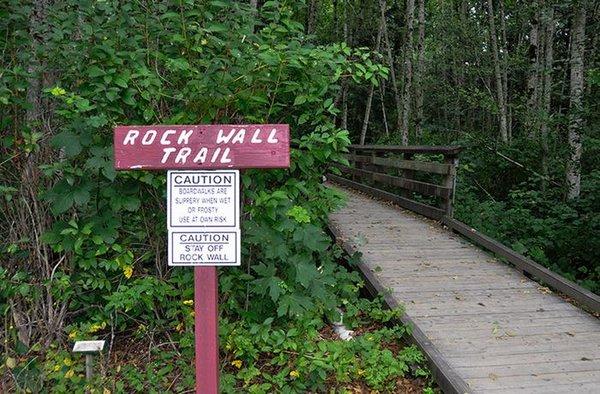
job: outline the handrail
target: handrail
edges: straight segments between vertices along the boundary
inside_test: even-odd
[[[472,241],[474,243],[505,259],[519,270],[532,276],[550,287],[571,298],[586,307],[594,313],[600,313],[600,296],[599,296],[528,258],[497,241],[483,234],[469,226],[455,219],[444,216],[441,220],[444,225]]]
[[[394,153],[425,154],[443,154],[449,156],[457,156],[463,148],[460,146],[434,146],[410,145],[406,146],[402,145],[363,145],[353,144],[348,146],[349,149],[354,150],[386,152]]]
[[[349,166],[334,163],[330,166],[337,169],[344,175],[353,181],[377,183],[394,188],[400,188],[401,202],[405,204],[412,200],[411,207],[417,203],[420,208],[429,207],[424,210],[438,217],[440,211],[446,215],[452,216],[456,176],[456,168],[458,164],[458,154],[463,148],[459,146],[394,146],[372,145],[350,145],[348,154],[343,156],[348,160]],[[420,156],[414,157],[421,154],[443,154],[443,162],[429,160]],[[414,200],[413,192],[426,197],[435,198],[429,202],[418,202]],[[416,172],[435,174],[429,180],[422,180],[416,177]],[[441,201],[441,207],[438,206]]]

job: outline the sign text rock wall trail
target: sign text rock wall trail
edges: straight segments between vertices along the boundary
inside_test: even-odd
[[[116,126],[114,135],[115,168],[119,170],[132,169],[173,169],[274,168],[289,168],[289,151],[290,141],[288,124],[262,124],[260,125],[175,125],[135,126]]]

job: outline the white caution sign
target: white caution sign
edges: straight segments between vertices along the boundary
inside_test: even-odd
[[[168,228],[192,227],[213,228],[218,227],[239,228],[239,171],[234,170],[226,171],[169,171],[167,183],[168,197]]]
[[[205,265],[211,266],[218,265],[240,265],[240,234],[238,230],[230,231],[216,232],[212,231],[200,232],[187,232],[171,231],[169,239],[169,249],[171,254],[169,257],[170,265],[186,266]]]
[[[168,242],[168,260],[170,266],[235,266],[241,264],[241,247],[239,213],[239,170],[216,170],[214,171],[169,171],[167,175],[167,223],[169,235]]]

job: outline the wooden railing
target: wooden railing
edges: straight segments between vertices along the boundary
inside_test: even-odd
[[[359,188],[367,188],[366,192],[380,196],[384,195],[388,199],[393,195],[394,201],[400,205],[431,218],[440,219],[444,216],[452,216],[454,194],[456,182],[456,168],[461,147],[453,146],[391,146],[369,145],[351,145],[346,156],[350,166],[336,164],[332,166],[339,169],[344,177],[333,176],[332,180]],[[378,186],[382,185],[390,191],[370,187],[367,182]],[[425,180],[419,178],[419,173],[432,174]],[[426,160],[432,155],[436,155],[441,161]],[[415,199],[415,194],[424,197],[419,200]]]

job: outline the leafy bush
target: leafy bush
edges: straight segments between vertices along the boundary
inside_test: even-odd
[[[265,2],[258,22],[247,6],[236,2],[126,3],[111,1],[93,2],[57,1],[48,13],[40,51],[32,55],[45,70],[52,70],[51,83],[44,91],[43,103],[51,115],[47,124],[26,121],[28,73],[24,72],[31,40],[26,28],[29,10],[12,1],[2,5],[0,28],[6,48],[16,55],[15,62],[2,62],[0,93],[0,123],[10,131],[2,136],[2,163],[11,162],[12,168],[2,168],[3,222],[2,234],[9,241],[0,249],[7,268],[0,269],[0,311],[5,319],[16,322],[7,326],[2,370],[18,390],[82,391],[85,386],[81,361],[65,351],[65,343],[78,339],[107,338],[112,345],[109,354],[100,363],[101,372],[90,385],[120,392],[184,391],[193,385],[190,361],[193,355],[192,269],[165,267],[165,175],[142,171],[114,172],[112,161],[112,127],[117,124],[263,122],[291,123],[295,146],[289,170],[243,171],[243,267],[220,271],[221,334],[224,339],[224,390],[313,390],[360,378],[375,389],[392,388],[394,379],[409,372],[408,366],[423,361],[412,347],[396,353],[381,347],[381,342],[396,340],[404,333],[403,327],[383,328],[370,336],[347,343],[318,337],[327,320],[339,317],[338,307],[346,309],[351,322],[366,307],[387,316],[379,304],[363,304],[359,296],[361,279],[338,264],[342,253],[323,230],[328,213],[343,202],[341,196],[322,185],[322,175],[328,163],[338,161],[349,142],[347,132],[335,127],[335,100],[343,78],[359,83],[374,81],[388,72],[365,51],[342,45],[314,46],[304,35],[302,25],[295,20],[296,2]],[[36,209],[34,230],[26,219],[31,208]],[[21,178],[31,172],[37,181],[22,185]],[[273,366],[267,371],[258,370],[258,363]],[[387,370],[377,368],[382,361],[391,363]]]
[[[466,223],[574,281],[595,292],[600,292],[600,242],[600,201],[598,197],[600,189],[600,172],[591,169],[582,175],[582,196],[574,201],[564,201],[564,189],[555,179],[560,179],[563,169],[558,162],[551,166],[550,174],[545,182],[537,167],[538,157],[529,141],[516,142],[509,148],[502,148],[503,153],[511,157],[519,157],[523,167],[519,167],[498,155],[490,154],[490,150],[479,141],[464,140],[466,149],[461,156],[456,197],[455,216]],[[495,176],[498,171],[504,173],[502,177]],[[596,145],[590,143],[591,150]]]

